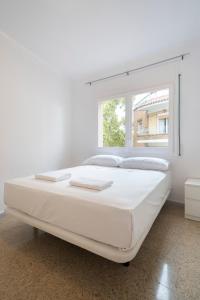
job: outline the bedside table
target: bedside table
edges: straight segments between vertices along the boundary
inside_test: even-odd
[[[200,221],[200,179],[195,179],[189,178],[191,179],[187,179],[185,183],[185,216],[186,218],[198,221]]]

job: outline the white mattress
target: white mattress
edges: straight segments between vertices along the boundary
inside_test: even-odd
[[[8,207],[12,208],[36,218],[64,229],[83,236],[118,248],[129,249],[133,247],[141,237],[150,225],[151,226],[163,201],[170,189],[170,174],[157,171],[129,169],[113,168],[94,166],[80,166],[66,170],[72,174],[72,179],[80,176],[111,180],[115,183],[112,186],[102,191],[97,191],[70,186],[68,180],[60,182],[51,182],[35,179],[34,176],[30,177],[14,179],[5,183],[5,191],[4,195],[5,203]]]

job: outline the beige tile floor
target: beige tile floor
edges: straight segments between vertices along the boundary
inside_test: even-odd
[[[65,242],[48,234],[41,232],[35,235],[33,229],[10,216],[0,217],[0,300],[56,300],[65,299],[69,300],[92,299],[100,299],[104,300],[111,299],[118,300],[129,299],[133,300],[158,299],[169,300],[200,299],[200,223],[184,219],[183,207],[168,202],[163,208],[139,252],[128,268],[106,260],[93,254]]]

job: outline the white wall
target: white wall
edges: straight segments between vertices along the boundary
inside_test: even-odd
[[[61,168],[71,164],[77,164],[90,155],[103,151],[98,148],[97,122],[98,104],[99,99],[124,92],[138,90],[168,83],[173,84],[176,93],[177,74],[179,70],[178,64],[170,64],[133,75],[129,77],[105,81],[91,87],[81,82],[74,82],[71,96],[69,86],[65,83],[43,63],[36,57],[13,41],[0,34],[0,142],[0,212],[2,208],[3,183],[6,179],[19,176],[24,176],[47,170]],[[184,181],[188,176],[200,177],[200,118],[199,114],[200,110],[199,82],[200,74],[200,46],[191,49],[191,56],[186,58],[182,65],[182,92],[181,119],[182,157],[167,156],[172,162],[173,188],[171,199],[175,201],[183,202],[184,196]],[[116,152],[125,156],[134,154],[134,150],[126,152],[122,151]]]
[[[173,85],[175,92],[175,99],[177,95],[177,75],[180,70],[182,74],[181,121],[181,140],[182,156],[164,155],[171,160],[172,164],[173,187],[171,197],[171,201],[184,202],[184,180],[189,176],[196,177],[200,177],[200,98],[199,89],[200,67],[200,47],[191,48],[191,55],[185,59],[181,65],[176,63],[168,64],[138,73],[125,78],[120,78],[99,83],[93,86],[86,86],[84,82],[74,83],[73,90],[72,113],[72,160],[75,165],[87,157],[96,153],[102,152],[102,150],[97,148],[98,144],[97,126],[98,100],[104,97],[133,90],[138,90],[145,88],[156,86],[156,85],[169,83]],[[116,152],[125,156],[134,154],[134,150],[126,152],[122,151]],[[159,156],[163,156],[163,154],[150,153]]]
[[[0,34],[0,212],[2,209],[3,187],[3,182],[9,178],[28,175],[38,172],[65,167],[69,164],[70,154],[70,121],[69,90],[66,84],[42,62],[28,51],[23,48],[2,34]]]

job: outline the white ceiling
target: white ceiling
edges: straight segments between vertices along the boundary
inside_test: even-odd
[[[200,39],[200,0],[16,0],[0,0],[0,30],[2,31],[33,52],[47,62],[55,69],[74,79],[85,77],[111,69],[117,66],[124,66],[129,62],[133,62],[150,54],[154,54],[166,49],[180,49],[191,42]]]

